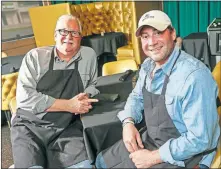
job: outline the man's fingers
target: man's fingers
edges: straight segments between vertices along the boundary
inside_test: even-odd
[[[136,139],[139,147],[142,148],[144,148],[141,138],[139,132],[136,134]]]
[[[80,100],[84,99],[85,97],[89,98],[88,97],[87,93],[81,93],[77,95],[77,98]]]
[[[130,144],[129,142],[125,144],[126,147],[129,152],[132,153],[134,152],[133,145],[132,147],[131,142]]]
[[[86,101],[91,103],[94,102],[98,102],[100,100],[96,99],[89,99]]]
[[[138,148],[137,144],[135,140],[134,139],[131,143],[132,146],[134,151],[137,151],[138,149]]]

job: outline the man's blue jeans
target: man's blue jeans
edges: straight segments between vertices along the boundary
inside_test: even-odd
[[[66,168],[85,168],[89,169],[92,168],[92,165],[91,165],[89,160],[86,160],[81,162],[68,167]],[[44,167],[41,166],[33,166],[28,168],[39,168],[40,169]]]
[[[107,168],[105,162],[104,161],[104,157],[103,159],[102,153],[99,153],[96,159],[95,167],[96,166],[98,168]],[[199,164],[199,168],[202,169],[209,169],[209,167],[203,164]]]

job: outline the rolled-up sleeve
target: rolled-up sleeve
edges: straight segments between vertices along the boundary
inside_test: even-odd
[[[55,98],[52,97],[41,93],[36,90],[39,73],[38,71],[39,69],[36,58],[37,52],[34,50],[32,50],[28,53],[27,53],[22,62],[19,73],[17,84],[16,94],[17,108],[19,108],[35,113],[42,112],[46,110],[48,108],[55,102]],[[35,57],[32,56],[36,55],[35,56]]]
[[[142,67],[139,73],[139,77],[137,81],[136,85],[132,92],[129,96],[127,100],[126,104],[123,111],[120,111],[118,114],[118,118],[122,121],[127,118],[130,117],[134,119],[135,123],[139,123],[141,122],[143,117],[142,114],[142,113],[144,109],[143,100],[143,96],[142,89],[144,84],[145,74],[146,74]]]
[[[98,68],[97,70],[98,66],[96,53],[92,50],[93,54],[92,52],[92,58],[90,66],[91,66],[90,73],[90,78],[88,83],[86,87],[84,92],[87,93],[89,93],[91,96],[92,97],[100,93],[98,89],[96,89],[95,85],[97,84]]]
[[[161,159],[165,162],[184,167],[184,160],[192,157],[197,154],[201,153],[207,150],[210,150],[216,147],[217,145],[220,133],[220,129],[218,121],[218,115],[216,107],[217,86],[210,73],[205,69],[198,69],[190,74],[187,78],[181,92],[180,99],[182,115],[183,120],[188,131],[181,133],[181,136],[176,139],[172,139],[168,140],[165,144],[161,146],[159,150]]]

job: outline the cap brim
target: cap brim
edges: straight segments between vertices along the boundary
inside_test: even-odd
[[[136,31],[135,35],[137,36],[135,37],[139,37],[140,36],[140,32],[144,26],[150,26],[160,31],[164,31],[169,25],[168,24],[154,23],[147,23],[149,24],[144,24],[139,26]]]

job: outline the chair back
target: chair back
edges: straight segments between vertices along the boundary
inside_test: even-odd
[[[131,59],[132,60],[122,60],[110,62],[104,64],[102,70],[102,75],[104,76],[120,73],[125,72],[125,71],[130,69],[133,70],[137,70],[138,68],[138,67],[135,61]]]
[[[217,63],[212,73],[213,76],[217,83],[219,90],[218,96],[221,102],[221,61]],[[211,166],[211,168],[221,168],[221,145],[220,141],[217,148],[217,152],[215,157]],[[219,106],[218,109],[219,119],[220,125],[221,127],[221,106]]]

